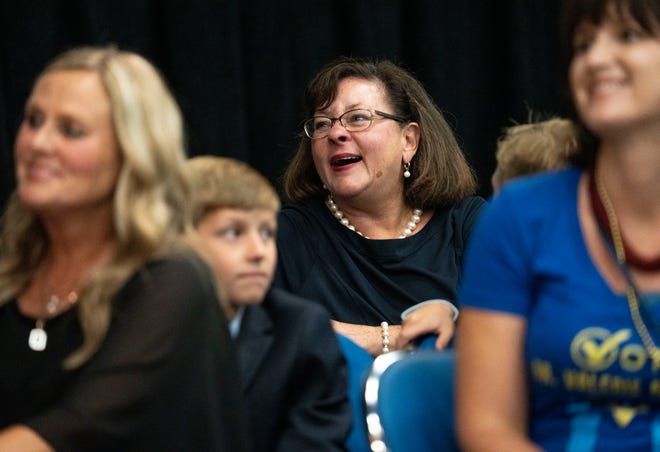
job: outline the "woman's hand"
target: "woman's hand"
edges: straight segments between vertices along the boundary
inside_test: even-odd
[[[438,337],[435,344],[435,348],[439,350],[444,349],[454,334],[455,329],[454,318],[454,312],[448,304],[444,303],[430,303],[419,307],[406,316],[402,323],[400,331],[396,339],[395,346],[396,349],[402,349],[412,344],[413,341],[421,336],[429,334],[437,335]]]

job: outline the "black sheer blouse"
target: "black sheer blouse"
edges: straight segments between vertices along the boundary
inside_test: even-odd
[[[44,328],[48,335],[47,348],[41,352],[28,348],[28,337],[36,321],[20,313],[15,300],[0,307],[0,429],[15,423],[25,424],[37,432],[58,451],[75,450],[233,450],[246,450],[246,433],[235,360],[225,320],[217,300],[209,271],[199,258],[189,253],[173,255],[149,262],[131,277],[114,299],[111,325],[101,348],[86,364],[74,371],[64,371],[61,361],[81,344],[82,336],[76,315],[72,310],[46,322]]]

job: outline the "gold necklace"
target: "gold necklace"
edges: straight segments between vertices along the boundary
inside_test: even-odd
[[[632,283],[631,276],[623,274],[627,281],[626,293],[629,309],[634,326],[640,337],[644,346],[652,360],[656,369],[660,366],[660,351],[657,347],[641,315],[639,308],[639,302],[635,288]],[[618,223],[613,206],[602,181],[594,168],[593,175],[596,187],[604,208],[610,228],[610,233],[616,256],[617,261],[622,269],[626,267],[626,256],[622,238]]]

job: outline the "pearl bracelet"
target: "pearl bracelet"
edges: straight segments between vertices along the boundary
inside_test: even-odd
[[[381,326],[382,334],[382,353],[387,353],[390,351],[389,348],[390,341],[389,338],[389,326],[387,322],[383,321],[380,325]]]

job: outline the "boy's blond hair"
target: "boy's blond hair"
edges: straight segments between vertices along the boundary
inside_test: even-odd
[[[193,223],[196,227],[208,213],[221,208],[231,208],[244,210],[265,209],[278,212],[280,208],[280,201],[277,192],[265,177],[249,165],[238,160],[226,157],[208,156],[199,156],[189,159],[186,163],[186,169],[191,180],[191,206]]]
[[[547,120],[526,124],[516,125],[505,129],[504,135],[499,138],[496,152],[497,166],[493,174],[492,181],[494,191],[498,191],[505,182],[515,178],[540,172],[562,168],[569,164],[569,157],[577,151],[577,131],[574,125],[569,119],[552,118]]]

